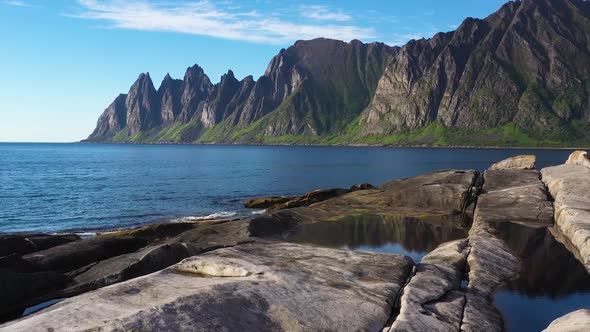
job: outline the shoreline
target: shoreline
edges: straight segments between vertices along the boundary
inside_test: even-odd
[[[590,146],[556,147],[539,147],[517,146],[486,146],[464,145],[441,146],[425,145],[402,145],[380,144],[373,145],[369,144],[271,144],[249,143],[190,143],[168,142],[146,143],[141,143],[125,142],[121,143],[111,142],[90,142],[79,141],[68,143],[39,143],[42,144],[68,144],[123,145],[162,145],[195,146],[249,146],[290,147],[360,147],[384,148],[409,149],[482,149],[480,150],[491,149],[532,150],[583,150],[590,149]],[[34,143],[20,143],[23,144],[36,144]]]

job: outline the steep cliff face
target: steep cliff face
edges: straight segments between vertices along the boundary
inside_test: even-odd
[[[183,81],[181,80],[172,79],[168,73],[164,79],[158,91],[159,101],[160,99],[161,111],[162,125],[166,126],[172,124],[178,117],[182,110],[181,96],[183,89]]]
[[[194,66],[187,69],[183,83],[183,89],[181,97],[182,110],[179,119],[181,121],[186,122],[191,120],[200,118],[202,114],[202,104],[209,95],[213,87],[208,76],[205,74],[203,69],[197,65]]]
[[[95,129],[90,136],[94,141],[108,141],[121,130],[126,127],[127,110],[125,105],[127,96],[126,94],[120,94],[104,112],[99,118]]]
[[[125,105],[127,112],[127,129],[129,135],[134,135],[140,132],[140,131],[149,129],[159,125],[162,121],[157,94],[152,81],[149,74],[141,74],[128,93]]]
[[[506,4],[496,13],[483,20],[468,19],[454,32],[437,35],[429,40],[413,41],[403,47],[393,62],[387,67],[372,102],[361,118],[362,134],[390,135],[415,130],[436,122],[444,127],[478,130],[512,124],[535,135],[549,135],[555,139],[565,139],[563,130],[574,120],[588,121],[589,68],[590,60],[589,46],[590,26],[588,3],[576,0],[525,0]]]
[[[250,76],[238,81],[231,70],[214,86],[199,65],[188,68],[183,81],[166,76],[156,93],[149,75],[142,74],[126,97],[120,95],[100,118],[88,141],[157,142],[322,143],[415,144],[445,145],[466,144],[488,145],[581,144],[590,141],[590,4],[581,0],[524,0],[509,2],[485,19],[467,18],[456,31],[436,34],[432,39],[413,40],[400,48],[377,43],[365,44],[356,40],[349,43],[327,39],[300,41],[278,53],[270,62],[263,76],[256,81]]]

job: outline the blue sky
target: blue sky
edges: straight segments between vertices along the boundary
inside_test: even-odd
[[[320,0],[290,1],[266,0],[241,1],[233,0],[184,1],[174,0],[0,0],[0,74],[0,142],[70,142],[85,138],[93,129],[100,114],[119,93],[126,93],[140,72],[149,72],[157,88],[167,71],[175,78],[182,78],[187,67],[196,63],[203,67],[213,82],[218,82],[221,75],[229,69],[233,70],[238,78],[251,74],[256,78],[262,74],[272,56],[298,39],[326,37],[344,40],[359,39],[365,42],[379,41],[398,46],[412,39],[430,37],[436,32],[453,30],[467,17],[483,18],[497,10],[506,0],[365,0],[324,1]]]

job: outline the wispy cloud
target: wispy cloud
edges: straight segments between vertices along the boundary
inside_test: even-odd
[[[6,1],[2,1],[2,4],[13,6],[22,7],[27,7],[31,8],[36,6],[24,1],[14,0],[8,0]]]
[[[108,22],[108,27],[115,28],[148,31],[165,31],[207,36],[226,39],[263,43],[285,43],[300,39],[309,39],[319,37],[326,37],[344,40],[359,39],[372,39],[376,37],[376,31],[372,28],[341,24],[306,24],[276,16],[264,15],[255,11],[240,10],[227,1],[214,4],[208,1],[182,3],[176,2],[151,2],[147,0],[134,0],[130,1],[116,0],[77,0],[81,7],[79,12],[66,15],[71,17]]]
[[[331,21],[337,21],[341,22],[353,20],[351,16],[346,14],[341,11],[334,11],[330,10],[327,6],[317,5],[302,5],[301,8],[301,15],[304,17],[316,20]]]

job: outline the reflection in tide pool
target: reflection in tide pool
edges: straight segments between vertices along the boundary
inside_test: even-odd
[[[506,223],[497,226],[500,230],[500,235],[517,255],[522,258],[521,272],[518,278],[507,283],[504,288],[497,292],[494,299],[494,303],[504,317],[506,331],[540,331],[547,327],[554,319],[576,310],[590,308],[590,276],[584,267],[566,247],[557,241],[548,229],[544,228],[535,229],[515,224]]]
[[[350,215],[334,221],[324,221],[300,225],[292,233],[287,236],[287,240],[294,242],[333,248],[340,248],[367,251],[372,252],[401,254],[411,257],[415,262],[419,262],[426,254],[442,243],[467,237],[466,230],[460,222],[460,216],[412,217],[393,215]]]

